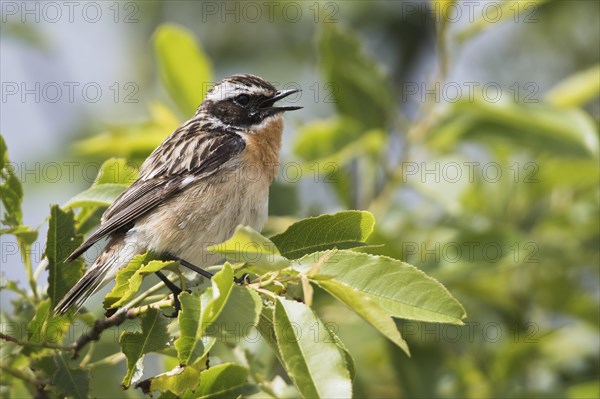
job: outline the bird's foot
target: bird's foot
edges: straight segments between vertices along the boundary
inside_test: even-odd
[[[238,284],[239,285],[245,285],[250,283],[249,275],[246,273],[245,273],[240,277],[234,277],[234,283]]]
[[[184,291],[167,278],[161,271],[157,271],[156,274],[172,293],[174,299],[173,300],[174,312],[169,315],[165,314],[166,317],[171,318],[177,318],[180,310],[181,310],[181,304],[178,296]],[[188,289],[186,292],[190,292]]]
[[[212,279],[213,275],[213,274],[201,268],[196,266],[189,262],[183,259],[171,254],[166,255],[169,259],[177,261],[181,264],[180,265],[201,275],[209,279]]]
[[[181,309],[181,303],[178,297],[181,292],[186,292],[191,293],[191,291],[190,290],[186,290],[184,291],[180,290],[180,292],[176,294],[177,293],[173,292],[173,296],[174,300],[173,301],[174,311],[172,314],[168,315],[163,313],[164,316],[168,318],[177,318]]]

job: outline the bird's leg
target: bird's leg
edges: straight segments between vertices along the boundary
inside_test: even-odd
[[[168,258],[179,262],[181,266],[182,266],[191,270],[209,279],[213,278],[213,274],[192,264],[185,260],[171,254],[166,255]]]
[[[178,296],[182,291],[182,289],[172,282],[160,271],[156,271],[155,273],[169,289],[172,293],[174,297],[174,306],[175,310],[173,314],[166,316],[172,318],[177,318],[178,314],[181,309],[181,305]]]
[[[213,274],[205,270],[198,267],[183,259],[178,257],[171,254],[167,254],[168,258],[179,262],[181,266],[185,267],[209,279],[213,278]],[[234,283],[241,285],[249,283],[249,279],[248,274],[244,273],[240,278],[234,277]]]

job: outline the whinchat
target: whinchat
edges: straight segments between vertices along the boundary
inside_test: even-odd
[[[299,91],[295,89],[278,91],[272,84],[257,76],[246,74],[227,77],[212,88],[191,119],[184,123],[162,142],[141,165],[138,179],[115,200],[102,216],[100,228],[68,257],[66,261],[72,261],[101,239],[108,237],[108,243],[102,252],[81,278],[54,308],[60,315],[71,309],[79,309],[90,296],[115,277],[117,271],[127,265],[135,255],[150,251],[168,258],[179,260],[182,265],[201,272],[196,266],[206,266],[217,263],[221,257],[216,254],[208,255],[207,243],[220,243],[230,238],[238,225],[247,225],[260,232],[266,222],[269,188],[277,171],[282,137],[284,112],[303,108],[296,106],[275,106],[275,102]],[[169,281],[161,274],[158,275],[168,285]]]

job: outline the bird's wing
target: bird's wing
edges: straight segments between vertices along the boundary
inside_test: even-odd
[[[82,254],[94,244],[106,236],[117,231],[130,228],[132,224],[140,217],[146,214],[191,183],[205,178],[211,175],[221,167],[231,160],[245,148],[245,140],[239,135],[231,132],[211,133],[201,132],[197,127],[185,125],[163,142],[149,157],[142,166],[140,178],[121,194],[103,214],[101,227],[68,257],[67,261],[73,260]]]

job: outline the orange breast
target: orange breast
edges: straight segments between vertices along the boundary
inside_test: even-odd
[[[247,133],[247,146],[244,152],[245,156],[244,163],[250,163],[249,167],[260,171],[263,176],[267,178],[269,183],[272,181],[278,170],[279,158],[279,154],[281,146],[283,127],[283,120],[280,116],[269,120],[262,126],[258,129]]]

